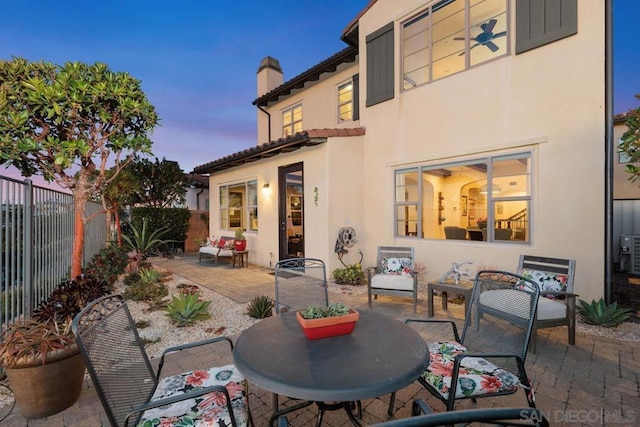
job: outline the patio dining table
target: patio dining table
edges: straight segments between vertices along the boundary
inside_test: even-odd
[[[244,331],[238,338],[234,347],[234,364],[253,384],[280,395],[317,402],[345,402],[343,406],[351,420],[356,424],[349,402],[375,397],[401,389],[417,379],[426,369],[429,359],[427,347],[421,336],[408,325],[391,317],[368,310],[363,310],[352,334],[312,340],[307,339],[296,319],[295,312],[288,312],[262,320]],[[278,418],[275,412],[273,419]]]

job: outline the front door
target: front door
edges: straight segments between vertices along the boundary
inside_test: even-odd
[[[280,167],[279,170],[278,192],[279,198],[278,202],[279,206],[279,260],[290,258],[304,257],[304,224],[303,163],[297,163],[291,165]]]

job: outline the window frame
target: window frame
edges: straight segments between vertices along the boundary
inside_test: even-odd
[[[282,136],[286,138],[295,134],[303,130],[302,124],[303,118],[302,101],[282,110]],[[295,120],[296,112],[299,108],[299,116],[300,116],[299,120]],[[286,121],[287,112],[291,117],[291,121]]]
[[[504,0],[504,11],[494,16],[504,16],[506,32],[503,53],[472,64],[472,57],[474,41],[471,37],[470,30],[479,26],[472,15],[473,9],[481,3],[470,4],[472,0],[462,0],[464,4],[462,11],[464,15],[464,27],[461,31],[464,35],[464,47],[460,50],[464,56],[464,65],[461,69],[439,76],[434,76],[434,65],[443,58],[437,58],[434,62],[434,47],[444,39],[433,40],[434,25],[440,24],[442,20],[434,24],[432,21],[433,13],[453,3],[455,0],[440,0],[433,2],[423,9],[400,22],[400,51],[399,55],[400,73],[400,91],[404,92],[477,67],[510,55],[511,49],[511,40],[513,36],[511,29],[511,1]],[[416,54],[421,50],[425,50],[427,58],[423,65],[418,59],[417,66],[410,72],[405,71],[407,59],[410,55],[405,55],[410,37],[405,38],[406,33],[411,34],[407,29],[411,25],[419,23],[422,19],[427,19],[424,46],[418,41],[418,49],[411,54]],[[428,75],[426,80],[417,82],[412,79],[410,74],[421,68],[425,68]],[[458,50],[447,57],[458,53]]]
[[[496,224],[498,212],[505,203],[514,202],[524,202],[526,206],[526,227],[528,236],[523,240],[495,240],[493,227],[488,227],[486,241],[469,240],[460,242],[483,243],[488,244],[503,243],[520,244],[531,246],[531,238],[534,226],[533,221],[534,200],[532,184],[534,180],[534,149],[526,149],[510,153],[496,153],[468,158],[464,160],[424,164],[410,167],[403,167],[392,170],[393,176],[393,233],[395,238],[418,238],[422,240],[439,241],[444,239],[436,237],[422,237],[426,234],[423,228],[425,211],[424,206],[437,206],[438,225],[444,227],[446,218],[442,218],[442,205],[441,192],[436,192],[432,195],[434,199],[424,200],[423,181],[423,174],[443,173],[448,168],[486,164],[486,219],[488,224]],[[510,159],[528,159],[528,165],[527,176],[524,195],[499,196],[492,193],[493,182],[497,178],[509,176],[494,173],[493,162]],[[416,183],[415,187],[417,199],[408,199],[407,185],[397,184],[404,180],[397,177],[408,174],[415,174]],[[401,218],[398,213],[401,208],[407,209],[414,208],[417,214],[415,232],[411,226],[412,222],[407,213],[407,218]],[[471,218],[472,213],[467,211],[467,207],[459,206],[460,216]],[[406,222],[406,235],[398,232],[402,221]],[[404,194],[398,194],[399,187],[404,190]],[[461,200],[468,198],[460,196]],[[445,203],[452,203],[448,199]]]
[[[352,78],[351,78],[337,85],[337,123],[340,124],[346,123],[354,121],[354,94],[355,84]],[[346,87],[351,86],[350,93],[350,97],[348,101],[341,102],[341,89]],[[348,119],[342,119],[341,108],[350,104],[351,107]]]
[[[258,209],[257,202],[257,179],[218,185],[219,223],[220,230],[231,231],[240,230],[247,231],[258,231],[257,216]],[[234,189],[238,189],[243,186],[240,206],[230,206],[232,194],[235,194]],[[240,209],[240,226],[231,226],[231,209],[235,210]],[[249,199],[252,191],[255,193],[255,204]],[[255,218],[252,218],[252,212],[255,212]],[[256,219],[255,227],[252,219]]]

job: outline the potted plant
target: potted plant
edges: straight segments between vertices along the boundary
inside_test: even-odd
[[[246,240],[242,229],[237,229],[235,232],[235,238],[234,242],[235,250],[238,251],[244,251],[246,248]]]
[[[21,413],[26,418],[42,418],[64,410],[73,404],[79,398],[84,377],[85,366],[71,329],[72,318],[89,302],[99,296],[106,294],[106,288],[103,283],[93,279],[80,277],[75,280],[64,283],[54,290],[46,302],[42,303],[35,312],[33,317],[16,322],[3,332],[0,341],[0,365],[4,368]]]
[[[354,330],[357,321],[359,317],[359,313],[355,310],[341,303],[335,303],[323,308],[316,306],[311,306],[304,310],[295,312],[297,319],[308,339],[316,339],[349,334]]]

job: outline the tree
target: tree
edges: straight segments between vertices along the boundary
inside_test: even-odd
[[[89,65],[78,62],[67,62],[63,67],[49,62],[30,62],[22,58],[14,58],[10,61],[0,60],[0,163],[16,166],[27,177],[39,173],[48,181],[54,181],[64,188],[70,189],[74,197],[75,214],[71,272],[71,278],[80,274],[84,241],[85,205],[91,194],[100,193],[106,183],[117,175],[120,169],[128,164],[136,153],[151,153],[151,142],[147,135],[158,123],[157,114],[141,88],[141,82],[124,72],[111,72],[107,65],[100,63]],[[114,173],[108,178],[105,173],[110,160],[116,164]]]
[[[640,178],[640,167],[636,165],[640,162],[640,108],[633,109],[626,113],[626,118],[625,123],[628,129],[622,136],[622,142],[619,148],[620,151],[626,154],[629,158],[629,162],[626,166],[626,170],[631,174],[630,180],[634,182]],[[640,95],[636,95],[636,98],[640,99]]]
[[[137,188],[132,189],[132,194],[130,200],[131,204],[137,204],[150,207],[170,207],[185,203],[188,183],[186,176],[179,166],[177,162],[166,160],[164,157],[161,162],[156,158],[154,162],[148,159],[142,158],[137,158],[132,163],[127,166],[127,170],[136,178],[139,183]]]

